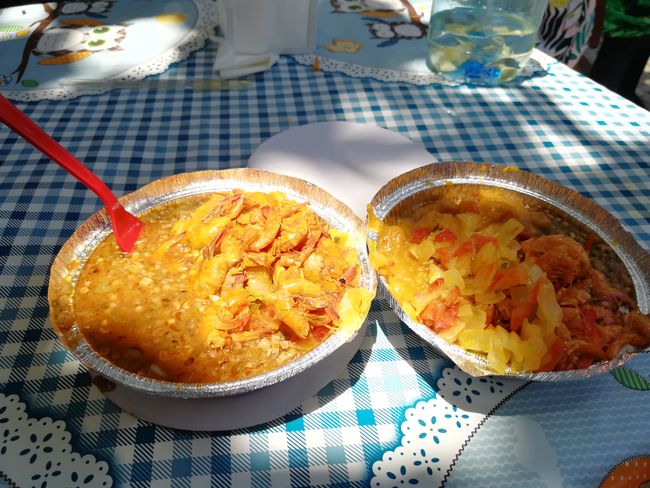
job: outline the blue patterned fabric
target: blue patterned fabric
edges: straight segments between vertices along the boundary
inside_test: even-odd
[[[650,431],[650,417],[647,413],[648,392],[643,393],[624,387],[608,374],[582,382],[569,382],[549,384],[533,383],[523,389],[488,419],[472,438],[450,474],[446,486],[452,488],[471,486],[494,487],[536,487],[553,486],[549,480],[563,480],[566,486],[598,486],[608,469],[634,452],[641,454],[650,454],[648,435]],[[646,378],[650,378],[650,362],[647,353],[627,363]],[[527,439],[532,456],[526,455],[526,447],[522,446],[521,438]],[[557,456],[557,465],[551,465],[545,457]],[[502,468],[487,474],[494,465]],[[531,461],[530,457],[537,457],[537,461]]]
[[[113,0],[77,2],[39,3],[0,8],[0,45],[3,55],[0,59],[0,91],[9,93],[19,100],[60,99],[73,91],[66,83],[77,80],[102,80],[116,76],[126,79],[141,79],[152,73],[162,73],[172,62],[183,59],[183,53],[190,52],[203,45],[205,38],[212,34],[216,23],[215,16],[210,14],[215,6],[205,0],[124,1]]]
[[[409,72],[428,72],[426,61],[428,49],[427,32],[431,10],[431,1],[421,0],[410,1],[408,9],[401,0],[390,0],[373,6],[371,2],[339,0],[319,1],[316,41],[316,55],[330,57],[342,61],[375,68],[396,69]]]
[[[290,127],[329,120],[341,120],[380,125],[423,144],[438,160],[474,160],[516,165],[576,189],[613,213],[646,249],[650,249],[650,114],[559,64],[551,66],[548,76],[506,89],[393,84],[312,70],[285,57],[269,71],[253,76],[251,89],[207,92],[191,91],[122,90],[60,102],[18,103],[19,107],[93,170],[120,196],[162,176],[187,171],[245,166],[251,152],[266,139]],[[115,486],[337,486],[367,486],[373,475],[372,464],[400,443],[406,410],[417,402],[436,396],[436,383],[446,363],[409,331],[381,300],[374,300],[366,339],[344,373],[284,418],[258,427],[223,433],[190,433],[158,427],[133,418],[107,401],[57,339],[48,322],[47,283],[49,266],[61,246],[80,223],[100,207],[100,202],[67,174],[3,127],[0,131],[0,393],[18,395],[31,417],[66,421],[73,449],[106,462]],[[588,434],[594,426],[579,422],[581,415],[595,415],[601,438],[614,439],[619,458],[640,454],[639,447],[648,448],[647,438],[625,438],[618,435],[622,421],[610,407],[598,413],[596,403],[584,411],[562,400],[575,385],[536,384],[523,389],[501,408],[501,415],[526,416],[537,423],[549,422],[549,436],[570,429],[584,451],[591,449]],[[508,444],[510,427],[499,428],[501,417],[490,418],[458,461],[454,486],[487,486],[488,470],[474,471],[472,460],[481,456],[481,449],[503,435],[501,443]],[[570,486],[593,486],[611,467],[596,457],[568,455],[560,465]],[[166,78],[209,77],[215,52],[208,46],[166,73]],[[614,381],[608,374],[600,380],[581,384],[581,396],[603,399],[601,383]],[[649,409],[629,408],[624,415],[647,431]],[[648,392],[620,396],[620,402],[648,405]],[[647,379],[649,354],[636,358],[636,370]],[[550,401],[537,404],[535,398],[554,398],[564,406],[561,411]],[[522,466],[511,466],[521,474]]]

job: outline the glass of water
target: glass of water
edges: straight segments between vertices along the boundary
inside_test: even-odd
[[[433,0],[428,35],[428,55],[427,64],[432,71],[452,80],[474,84],[495,85],[506,83],[514,79],[525,65],[535,45],[538,30],[548,0]]]

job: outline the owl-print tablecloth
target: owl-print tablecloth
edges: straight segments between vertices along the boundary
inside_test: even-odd
[[[9,98],[26,101],[69,98],[85,93],[73,82],[80,80],[105,80],[111,78],[138,80],[148,75],[165,71],[171,63],[180,61],[199,48],[214,31],[217,16],[214,2],[207,0],[84,0],[43,3],[0,9],[0,91]]]

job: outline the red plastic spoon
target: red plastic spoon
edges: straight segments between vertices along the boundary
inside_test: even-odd
[[[115,238],[118,245],[123,252],[131,252],[141,230],[142,222],[126,210],[107,186],[95,175],[57,142],[3,96],[0,94],[0,121],[66,170],[97,195],[104,204],[110,217]]]

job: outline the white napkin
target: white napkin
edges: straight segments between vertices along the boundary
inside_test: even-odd
[[[213,71],[220,77],[226,79],[238,78],[246,75],[266,70],[275,64],[278,59],[278,55],[270,53],[256,54],[252,54],[236,53],[230,43],[221,37],[217,39],[219,46],[213,67]]]
[[[318,7],[318,0],[221,0],[218,4],[218,13],[224,38],[218,38],[219,48],[214,64],[214,71],[222,78],[235,78],[268,69],[277,62],[279,54],[291,54],[314,52],[316,22]]]

